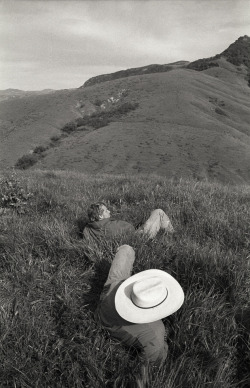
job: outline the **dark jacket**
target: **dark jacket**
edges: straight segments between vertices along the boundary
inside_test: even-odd
[[[97,242],[103,239],[108,238],[112,238],[123,234],[130,233],[136,231],[133,225],[125,221],[119,220],[115,220],[110,218],[106,218],[101,220],[88,223],[85,227],[83,231],[83,239],[91,242],[93,240]]]

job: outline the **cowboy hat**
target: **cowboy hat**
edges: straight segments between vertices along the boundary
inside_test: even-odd
[[[136,274],[125,280],[117,289],[115,297],[115,307],[119,315],[124,319],[130,322],[137,323],[149,323],[159,320],[176,312],[181,306],[184,300],[184,293],[179,283],[169,274],[164,271],[156,269],[149,269]]]

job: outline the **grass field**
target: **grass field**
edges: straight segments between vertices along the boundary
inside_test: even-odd
[[[45,171],[38,170],[2,175],[0,191],[1,230],[0,241],[0,365],[1,387],[34,388],[75,387],[79,388],[130,387],[140,367],[139,355],[132,354],[108,334],[94,319],[94,312],[113,257],[118,245],[125,243],[130,244],[136,250],[135,272],[151,268],[159,268],[172,274],[181,284],[185,293],[185,302],[179,311],[163,321],[168,329],[169,356],[162,368],[150,371],[150,388],[225,388],[249,386],[248,369],[250,360],[249,327],[249,255],[250,191],[249,186],[226,186],[204,182],[169,180],[157,176],[99,175],[93,176],[77,173]],[[87,205],[97,200],[103,200],[108,204],[114,216],[135,224],[146,219],[153,208],[161,208],[169,215],[175,229],[174,237],[160,233],[154,240],[148,241],[139,236],[124,236],[115,241],[108,241],[98,248],[86,246],[79,235],[79,226],[84,223]]]

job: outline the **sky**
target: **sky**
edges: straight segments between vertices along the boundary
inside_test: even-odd
[[[181,60],[191,61],[212,56],[220,53],[241,36],[246,35],[250,36],[250,0],[109,0],[72,0],[68,1],[38,0],[0,0],[0,89],[14,88],[23,90],[66,89],[79,87],[91,77],[133,67],[145,66],[151,64],[165,64]]]

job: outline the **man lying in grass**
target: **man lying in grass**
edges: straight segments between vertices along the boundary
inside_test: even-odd
[[[131,276],[135,255],[134,249],[128,245],[122,245],[118,249],[112,263],[100,300],[96,313],[97,320],[108,330],[112,337],[117,339],[129,347],[138,348],[147,364],[156,365],[160,366],[167,357],[168,346],[165,340],[166,335],[164,325],[161,319],[172,314],[180,308],[184,300],[184,293],[179,283],[171,275],[164,271],[156,269],[151,269],[143,271]]]
[[[89,222],[85,227],[83,231],[83,238],[87,241],[91,242],[93,240],[97,242],[104,238],[112,238],[122,234],[131,233],[135,232],[135,227],[131,224],[125,221],[121,220],[116,220],[110,217],[110,211],[104,203],[100,202],[101,203],[95,203],[90,206],[88,210],[88,214]],[[162,209],[157,209],[152,211],[150,216],[148,220],[138,229],[138,233],[142,233],[146,235],[150,238],[154,238],[160,229],[173,233],[174,230],[169,218]]]

